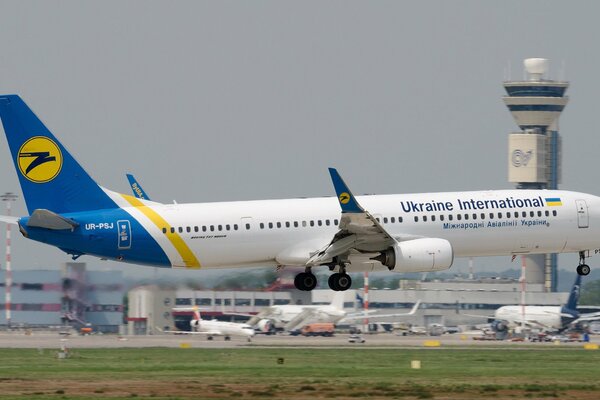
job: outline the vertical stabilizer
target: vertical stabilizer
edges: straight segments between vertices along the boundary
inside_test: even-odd
[[[56,213],[66,213],[100,209],[115,208],[115,204],[36,116],[20,97],[16,95],[0,95],[0,115],[27,207],[30,214],[37,209],[46,209]]]

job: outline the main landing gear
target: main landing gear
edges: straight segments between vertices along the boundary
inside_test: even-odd
[[[582,251],[578,254],[580,255],[580,260],[579,265],[578,265],[576,270],[579,275],[586,276],[590,273],[591,269],[590,268],[586,263],[585,265],[585,253],[586,252]]]
[[[339,264],[339,272],[333,273],[328,279],[328,284],[331,289],[335,291],[344,291],[349,289],[352,284],[352,279],[346,272],[345,265]],[[303,291],[311,291],[317,286],[317,279],[312,272],[310,267],[307,267],[305,272],[297,274],[294,280],[294,284],[297,289]],[[334,266],[330,266],[330,270],[334,268]]]

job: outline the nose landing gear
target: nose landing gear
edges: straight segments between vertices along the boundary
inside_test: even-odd
[[[576,269],[577,273],[582,276],[587,276],[590,272],[591,271],[590,267],[586,264],[585,263],[585,253],[584,251],[580,251],[579,256],[580,254],[580,260],[579,264]]]

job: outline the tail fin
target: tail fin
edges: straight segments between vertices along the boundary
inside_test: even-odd
[[[18,95],[0,95],[0,116],[12,155],[28,210],[30,214],[37,209],[47,209],[57,213],[64,213],[117,207],[107,195],[95,182],[36,116]]]
[[[581,275],[577,274],[577,276],[573,286],[570,292],[570,293],[566,306],[567,309],[576,311],[580,293],[581,281]]]

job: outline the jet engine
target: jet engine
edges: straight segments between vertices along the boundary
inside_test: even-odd
[[[275,326],[272,320],[268,319],[262,319],[258,321],[255,326],[257,330],[261,333],[269,335],[277,333],[276,332]]]
[[[398,272],[423,272],[438,271],[447,269],[452,265],[454,256],[451,244],[446,239],[432,238],[422,238],[397,243],[372,259],[380,262],[391,270]]]

